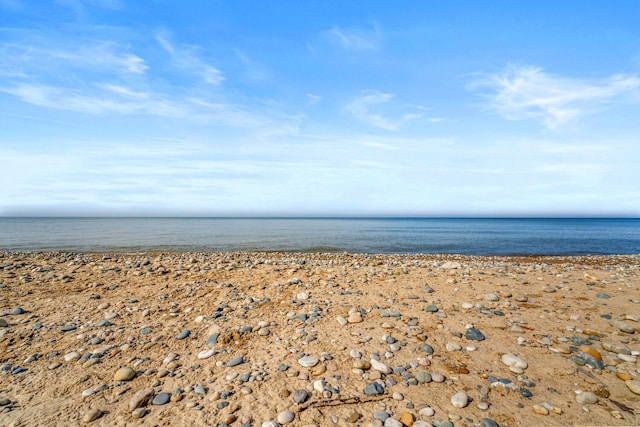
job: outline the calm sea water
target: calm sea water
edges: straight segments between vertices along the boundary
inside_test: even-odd
[[[483,255],[544,254],[550,255],[609,254],[640,254],[640,219],[561,219],[485,218],[481,219],[463,218],[307,218],[294,219],[214,218],[0,218],[0,250],[19,251],[62,251],[85,252],[146,251],[288,251],[321,252],[344,251],[362,253],[435,253]]]

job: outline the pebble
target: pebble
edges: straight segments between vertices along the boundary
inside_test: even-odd
[[[99,409],[90,409],[84,416],[82,420],[83,423],[89,423],[94,421],[99,418],[103,415],[103,412]]]
[[[0,319],[0,327],[8,327],[9,325],[7,321],[5,319],[1,318]]]
[[[296,390],[293,394],[293,399],[296,404],[301,404],[308,400],[309,396],[309,394],[306,390],[302,389],[298,389],[300,390]]]
[[[370,360],[371,367],[375,370],[380,372],[384,374],[388,374],[392,372],[391,368],[387,365],[380,361],[373,359]]]
[[[152,403],[154,405],[159,406],[167,404],[170,400],[171,398],[171,394],[166,392],[160,392],[153,398]]]
[[[133,411],[138,408],[145,406],[151,399],[155,395],[155,390],[152,388],[145,388],[136,392],[129,402],[129,410]]]
[[[594,404],[598,401],[598,397],[593,393],[591,392],[587,392],[581,391],[583,392],[578,392],[576,395],[576,402],[583,405]]]
[[[245,361],[243,357],[244,356],[238,356],[228,361],[224,366],[231,367],[237,366],[244,363]]]
[[[177,340],[182,340],[190,336],[191,335],[191,331],[187,329],[185,329],[181,331],[176,337]]]
[[[628,380],[624,382],[626,383],[625,384],[629,390],[636,394],[640,394],[640,380]]]
[[[505,365],[509,366],[510,370],[511,370],[517,373],[522,373],[522,370],[526,369],[528,366],[527,362],[511,353],[507,353],[501,356],[501,360]]]
[[[315,357],[307,355],[302,357],[298,359],[298,362],[301,366],[306,367],[312,367],[316,366],[319,362],[319,359]]]
[[[467,406],[469,402],[469,396],[463,391],[459,391],[451,397],[451,402],[455,407],[459,408],[463,408]]]
[[[209,350],[204,350],[198,353],[198,359],[206,359],[214,355],[216,351],[213,349],[207,349]]]
[[[283,411],[278,414],[277,419],[278,423],[283,424],[287,424],[291,423],[294,419],[295,418],[295,414],[293,412],[289,411]]]
[[[477,341],[481,341],[485,339],[485,336],[479,330],[474,327],[471,327],[466,330],[465,334],[465,338],[469,340]]]
[[[136,375],[136,373],[132,368],[128,367],[121,367],[114,375],[114,381],[129,381],[133,379]]]
[[[384,392],[384,388],[381,384],[376,382],[373,382],[366,385],[364,391],[365,395],[382,395]]]
[[[12,315],[20,315],[25,313],[25,310],[23,308],[19,307],[15,307],[11,312]]]
[[[141,418],[145,416],[147,412],[146,408],[138,408],[134,410],[133,409],[131,416],[133,417],[131,418],[137,419]]]

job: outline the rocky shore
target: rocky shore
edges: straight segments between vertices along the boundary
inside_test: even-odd
[[[86,425],[297,426],[427,426],[640,425],[640,256],[520,257],[468,257],[464,256],[271,253],[125,253],[103,254],[0,252],[0,424],[8,426]]]

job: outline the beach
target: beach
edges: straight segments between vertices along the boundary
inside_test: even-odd
[[[449,255],[264,252],[258,253],[126,253],[0,252],[0,424],[8,426],[98,425],[363,426],[423,426],[639,425],[640,417],[640,255],[490,257]]]

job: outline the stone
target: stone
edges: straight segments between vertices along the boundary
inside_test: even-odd
[[[640,394],[640,380],[628,380],[624,382],[626,383],[625,384],[629,390],[636,394]]]
[[[631,324],[627,322],[618,321],[614,321],[612,325],[621,331],[630,334],[634,334],[635,330],[635,327]]]
[[[228,361],[224,366],[231,367],[237,366],[245,362],[243,356],[238,356]]]
[[[94,421],[99,418],[103,415],[103,412],[99,409],[97,409],[93,408],[95,409],[90,409],[84,416],[82,420],[83,423],[89,423]]]
[[[362,316],[360,312],[355,312],[348,315],[347,322],[350,323],[361,323],[363,320]]]
[[[309,394],[306,390],[302,389],[298,389],[300,390],[296,390],[293,394],[293,399],[296,404],[301,404],[308,400],[309,396]]]
[[[23,308],[19,307],[15,307],[11,312],[12,315],[20,315],[25,313],[26,312]]]
[[[498,423],[492,419],[488,418],[482,418],[480,424],[481,427],[500,427]]]
[[[425,371],[416,371],[415,376],[416,380],[420,383],[428,383],[432,381],[432,377],[431,374]]]
[[[403,424],[399,421],[393,418],[390,417],[386,419],[384,423],[384,427],[403,427]]]
[[[467,406],[469,402],[469,396],[463,391],[459,391],[451,397],[451,403],[457,408],[463,408]]]
[[[1,318],[0,319],[0,327],[8,327],[9,325],[7,321],[5,319]]]
[[[380,383],[376,382],[371,382],[365,386],[364,393],[367,395],[382,395],[384,392],[384,388]]]
[[[408,412],[403,412],[400,417],[399,421],[404,426],[413,426],[415,421],[415,417],[412,413]]]
[[[474,327],[470,327],[472,328],[468,328],[465,332],[465,338],[469,340],[477,341],[481,341],[485,339],[485,336],[477,329]]]
[[[502,355],[501,359],[502,363],[503,363],[511,368],[515,368],[523,370],[527,368],[528,366],[527,362],[511,353],[507,353]]]
[[[191,335],[191,331],[187,329],[185,329],[181,331],[176,337],[177,340],[182,340],[190,336]]]
[[[206,359],[214,355],[215,354],[215,350],[213,349],[207,349],[209,350],[204,350],[198,353],[198,359]]]
[[[114,375],[114,381],[129,381],[133,379],[136,375],[136,373],[132,368],[128,367],[121,367]]]
[[[147,412],[146,408],[138,408],[134,410],[133,409],[131,416],[133,417],[131,418],[137,419],[141,418],[145,416]]]
[[[371,367],[375,370],[384,374],[388,374],[392,372],[391,368],[382,362],[379,361],[374,359],[370,360]]]
[[[171,398],[171,394],[166,392],[160,392],[153,398],[152,403],[154,405],[159,406],[167,404],[170,400]]]
[[[316,366],[319,362],[319,359],[315,357],[308,355],[300,358],[298,361],[299,364],[304,367],[312,367]]]
[[[534,404],[532,407],[533,412],[534,412],[540,415],[549,415],[549,411],[545,405],[541,404]]]
[[[151,399],[155,395],[155,390],[152,388],[145,388],[136,392],[129,402],[129,410],[133,411],[138,408],[145,406]]]
[[[277,419],[278,423],[281,424],[287,424],[291,423],[294,419],[295,418],[295,414],[293,412],[289,411],[283,411],[278,414]]]
[[[593,404],[597,403],[598,399],[598,398],[594,393],[590,392],[583,392],[585,391],[577,393],[576,398],[576,402],[583,405]]]

